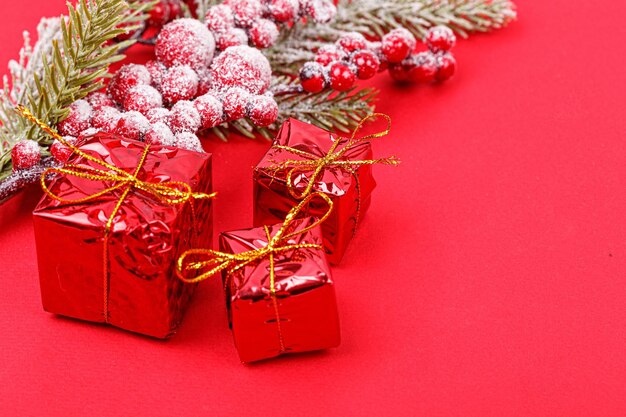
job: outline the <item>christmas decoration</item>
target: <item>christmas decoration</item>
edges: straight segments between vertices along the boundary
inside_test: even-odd
[[[320,226],[332,212],[333,204],[330,198],[320,192],[309,195],[291,210],[281,224],[224,233],[220,236],[220,251],[193,249],[186,252],[179,258],[178,267],[179,277],[186,282],[195,283],[222,272],[228,307],[230,324],[241,362],[251,362],[278,356],[287,353],[304,352],[335,347],[339,345],[340,335],[336,300],[331,272],[322,249]],[[310,217],[296,219],[316,197],[326,203],[325,212],[318,220]],[[186,278],[187,274],[202,273],[197,278]]]
[[[279,221],[301,198],[305,198],[313,191],[323,192],[331,198],[336,209],[330,214],[322,226],[325,250],[331,263],[336,264],[340,262],[355,232],[360,220],[370,205],[372,191],[376,185],[372,173],[372,164],[383,164],[396,165],[399,161],[394,157],[378,159],[373,159],[369,139],[385,136],[389,131],[390,124],[381,132],[359,137],[360,128],[367,122],[376,118],[383,118],[389,123],[388,117],[380,114],[374,114],[363,119],[350,138],[335,137],[330,133],[317,127],[294,120],[290,120],[284,123],[273,145],[254,169],[254,225],[258,226]],[[310,204],[309,215],[321,215],[320,207]]]
[[[77,146],[65,140],[32,115],[28,110],[22,109],[23,115],[71,150],[72,154],[63,168],[49,168],[40,180],[45,194],[35,210],[33,219],[38,257],[43,308],[49,312],[95,322],[101,322],[135,332],[161,338],[169,337],[176,329],[194,289],[190,286],[184,286],[174,277],[174,259],[189,247],[210,244],[212,233],[211,155],[147,144],[108,134],[97,134]]]

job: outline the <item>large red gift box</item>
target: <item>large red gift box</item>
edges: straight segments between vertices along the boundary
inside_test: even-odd
[[[94,322],[102,322],[131,331],[164,339],[176,331],[195,286],[183,284],[174,274],[175,260],[181,252],[193,246],[210,246],[212,238],[212,205],[210,200],[192,198],[183,203],[175,204],[158,195],[126,185],[117,188],[110,179],[98,180],[71,175],[56,174],[45,183],[49,192],[58,198],[44,195],[33,213],[43,307],[48,312]],[[150,145],[108,134],[97,134],[79,147],[81,152],[136,176],[148,189],[151,185],[186,184],[193,192],[210,193],[212,188],[211,171],[211,155],[169,147]],[[84,170],[102,170],[102,165],[74,152],[66,166],[77,166]]]
[[[270,276],[271,260],[267,256],[232,273],[224,271],[223,276],[230,321],[236,347],[242,362],[252,362],[289,353],[311,351],[335,347],[340,344],[340,333],[334,285],[327,260],[321,246],[322,242],[321,231],[317,226],[307,231],[302,230],[317,222],[311,217],[292,221],[289,231],[297,232],[283,244],[287,245],[312,244],[319,248],[299,248],[278,253],[273,258],[274,277],[273,288]],[[245,252],[261,250],[267,246],[270,239],[284,225],[278,224],[273,226],[222,233],[220,237],[220,250],[225,253],[240,254]]]
[[[312,157],[321,158],[328,154],[337,138],[329,132],[315,126],[289,118],[282,126],[273,144],[254,169],[254,225],[272,224],[281,221],[289,210],[298,203],[299,194],[304,193],[314,170],[303,167],[292,174],[291,193],[289,183],[290,168],[276,169],[287,161],[310,161]],[[322,226],[324,246],[330,262],[336,264],[340,262],[360,222],[370,205],[372,192],[376,185],[370,164],[354,166],[335,165],[326,166],[315,180],[312,191],[322,192],[332,198],[334,205],[334,211]],[[341,156],[341,161],[360,160],[371,160],[372,156],[371,144],[367,141],[361,141],[353,146]],[[308,210],[308,215],[319,216],[325,211],[324,205],[312,203]],[[350,139],[340,138],[338,149],[345,145]],[[295,151],[285,150],[292,147]],[[304,152],[311,156],[303,156]]]

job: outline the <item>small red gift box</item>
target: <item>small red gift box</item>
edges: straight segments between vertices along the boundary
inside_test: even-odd
[[[65,167],[53,170],[58,174],[43,183],[46,193],[34,211],[34,223],[43,307],[49,312],[94,322],[104,322],[123,329],[164,339],[174,333],[181,320],[194,288],[181,282],[175,276],[175,259],[190,246],[211,245],[212,230],[211,177],[211,155],[169,147],[150,145],[108,134],[98,134],[76,149]]]
[[[356,230],[357,226],[370,205],[372,192],[376,185],[372,172],[372,164],[379,163],[393,164],[397,162],[393,157],[373,161],[370,143],[364,139],[382,136],[387,132],[362,138],[337,138],[330,133],[315,126],[289,118],[282,126],[272,146],[254,169],[254,226],[270,224],[281,220],[290,209],[305,195],[313,191],[322,192],[332,198],[334,205],[334,211],[322,226],[324,246],[330,262],[336,264],[340,262]],[[306,214],[318,216],[324,211],[323,207],[311,205]]]

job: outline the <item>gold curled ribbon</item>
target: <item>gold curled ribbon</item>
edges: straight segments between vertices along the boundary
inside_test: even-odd
[[[153,183],[140,180],[138,175],[146,159],[150,148],[150,144],[146,144],[137,166],[133,173],[128,172],[82,151],[78,147],[64,139],[61,135],[54,131],[46,124],[37,118],[25,106],[18,106],[16,110],[24,117],[36,125],[43,131],[69,148],[76,154],[89,161],[105,169],[101,169],[83,165],[67,164],[59,168],[48,168],[42,175],[40,180],[43,191],[50,197],[58,201],[74,204],[84,203],[93,200],[122,188],[124,189],[105,225],[103,262],[104,268],[104,320],[108,323],[109,268],[108,263],[108,242],[110,233],[115,217],[129,193],[133,190],[140,190],[154,196],[166,205],[181,205],[191,200],[204,199],[210,199],[216,196],[215,192],[210,194],[193,192],[189,184],[175,181],[158,183]],[[45,182],[47,175],[52,173],[81,178],[97,182],[112,182],[113,185],[103,190],[79,199],[65,199],[53,193]]]
[[[318,178],[324,169],[331,166],[343,167],[346,168],[355,176],[355,170],[363,165],[385,164],[390,165],[398,165],[400,162],[398,158],[394,156],[385,158],[366,160],[342,160],[342,157],[351,149],[357,145],[367,140],[383,137],[390,133],[391,125],[391,119],[388,115],[381,113],[374,113],[367,116],[361,120],[344,146],[340,147],[340,142],[346,138],[338,137],[333,143],[326,155],[320,156],[298,149],[282,145],[273,145],[273,148],[287,151],[306,159],[304,160],[287,160],[268,169],[275,172],[289,169],[286,178],[288,191],[295,199],[302,199],[311,192]],[[361,130],[366,122],[377,117],[381,117],[386,120],[387,126],[384,130],[361,137],[357,137],[358,132]],[[296,174],[309,172],[312,171],[306,187],[302,193],[298,194],[294,186],[294,178]]]

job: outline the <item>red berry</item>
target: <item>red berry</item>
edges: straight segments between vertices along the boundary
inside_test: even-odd
[[[235,23],[238,27],[248,28],[258,19],[261,17],[262,11],[262,6],[259,0],[238,0],[239,1],[230,4],[232,9]]]
[[[325,78],[324,71],[322,65],[316,62],[308,62],[303,65],[300,71],[299,75],[302,87],[306,91],[310,93],[317,93],[321,91],[326,87],[327,83]]]
[[[169,123],[170,110],[163,108],[155,108],[147,112],[146,116],[150,123],[153,124],[161,122],[167,124]]]
[[[13,170],[27,169],[37,165],[40,161],[41,157],[38,143],[33,140],[24,139],[15,143],[11,151],[11,157],[13,168]]]
[[[170,20],[173,20],[183,15],[182,5],[180,0],[169,0],[170,12]]]
[[[245,89],[238,87],[233,87],[226,90],[222,98],[223,108],[227,121],[231,121],[240,119],[244,117],[247,103],[251,94]]]
[[[176,141],[173,133],[169,127],[164,123],[158,122],[153,124],[145,134],[144,139],[146,143],[151,144],[169,146],[175,146]]]
[[[266,95],[259,95],[251,97],[247,107],[247,115],[256,126],[263,127],[269,126],[276,121],[278,114],[278,106],[276,102],[273,98]]]
[[[317,23],[327,23],[334,19],[337,13],[337,9],[332,0],[306,0],[305,2],[301,2],[301,6],[303,6],[305,13],[313,19]]]
[[[75,136],[76,137],[84,130],[90,127],[93,111],[91,105],[85,100],[78,100],[71,104],[69,114],[63,121],[58,124],[58,130],[63,135]]]
[[[126,65],[122,66],[109,82],[107,90],[109,94],[116,103],[121,104],[123,103],[126,95],[132,87],[142,84],[149,85],[151,81],[150,73],[144,65],[130,64]]]
[[[230,28],[225,31],[220,33],[217,35],[216,44],[217,49],[224,50],[230,47],[241,45],[248,45],[248,36],[243,29],[235,28]]]
[[[348,52],[352,52],[362,50],[366,48],[367,42],[365,38],[362,34],[355,32],[351,32],[345,34],[341,36],[337,42],[337,46],[338,45]]]
[[[168,0],[161,0],[160,2],[153,6],[149,13],[148,24],[154,27],[161,27],[170,20],[170,15],[171,11],[170,8],[170,4]]]
[[[456,38],[453,31],[449,28],[445,26],[440,25],[430,28],[427,32],[425,38],[426,44],[431,51],[436,52],[445,52],[450,50],[454,45],[456,41]]]
[[[449,53],[445,53],[437,58],[438,69],[436,77],[438,81],[442,82],[447,80],[453,76],[455,72],[456,68],[456,61],[453,56]]]
[[[211,67],[213,84],[213,88],[220,90],[224,90],[230,87],[239,86],[254,94],[262,94],[267,90],[270,84],[272,71],[269,62],[265,56],[257,49],[242,45],[229,48],[220,54],[214,61]]]
[[[150,128],[150,124],[146,117],[136,111],[131,111],[122,114],[116,126],[115,133],[128,139],[141,140],[143,136]]]
[[[220,100],[211,94],[206,94],[199,97],[194,101],[194,105],[201,117],[201,128],[209,128],[214,127],[222,123],[223,119],[223,106]]]
[[[189,18],[181,18],[173,21],[165,25],[158,36],[155,46],[155,53],[158,60],[168,67],[183,65],[188,65],[193,68],[207,67],[212,60],[215,48],[215,42],[213,36],[206,26],[197,20]]]
[[[319,63],[323,66],[329,65],[331,63],[335,61],[339,61],[344,59],[348,56],[343,49],[339,48],[335,45],[325,45],[317,50],[315,61]]]
[[[97,129],[103,132],[109,133],[113,133],[115,130],[121,114],[117,108],[109,106],[105,106],[96,110],[92,118],[92,126]]]
[[[205,94],[211,90],[212,86],[212,81],[211,74],[210,70],[206,69],[202,69],[197,71],[198,79],[199,79],[197,93],[196,91],[196,96],[200,96]]]
[[[299,5],[297,0],[271,0],[269,4],[269,11],[271,18],[277,22],[282,23],[293,21],[295,19],[298,12]]]
[[[50,148],[50,152],[54,159],[58,162],[62,163],[66,163],[73,151],[67,146],[58,140],[55,140]],[[62,138],[73,145],[76,141],[76,137],[66,136]]]
[[[198,131],[201,125],[201,116],[191,101],[179,101],[172,107],[169,119],[169,126],[174,133],[184,132],[192,132],[194,133]]]
[[[189,100],[196,96],[198,85],[198,77],[191,67],[185,65],[171,68],[163,76],[161,84],[161,91],[164,101],[171,104],[183,100]]]
[[[162,107],[163,103],[161,94],[153,87],[146,85],[139,85],[130,89],[124,101],[124,110],[131,111],[133,110],[138,111],[145,115],[150,109]]]
[[[405,82],[409,81],[409,74],[406,70],[402,64],[389,64],[388,69],[390,75],[392,79],[398,82]]]
[[[406,29],[402,28],[397,28],[384,35],[382,39],[382,47],[381,45],[382,52],[390,63],[398,63],[405,59],[415,47],[416,43],[415,37]]]
[[[254,22],[249,30],[250,40],[254,46],[261,49],[270,47],[275,43],[279,33],[279,29],[275,23],[267,19],[260,19]]]
[[[205,16],[205,21],[209,29],[213,32],[222,32],[233,27],[234,25],[234,19],[233,15],[232,10],[228,5],[220,4],[209,8]]]
[[[356,66],[357,70],[357,75],[359,79],[368,79],[374,76],[379,70],[380,62],[376,54],[370,51],[366,50],[361,51],[357,52],[351,57],[351,62]]]
[[[421,52],[408,58],[405,67],[408,67],[408,76],[411,81],[425,83],[434,81],[438,70],[437,60],[433,54],[429,52]]]
[[[154,60],[149,60],[145,65],[145,66],[149,73],[151,77],[151,83],[155,88],[160,89],[161,85],[161,81],[163,76],[167,69],[163,64],[159,62]]]
[[[176,146],[180,148],[194,151],[199,152],[204,152],[200,140],[196,134],[189,132],[181,132],[175,134],[175,138]]]
[[[94,111],[102,107],[109,106],[115,106],[115,104],[111,98],[107,94],[103,92],[94,92],[89,94],[86,99],[91,106]]]
[[[355,74],[351,68],[346,64],[338,62],[331,65],[329,73],[330,83],[331,88],[337,91],[346,91],[350,89],[354,84],[355,80]]]

